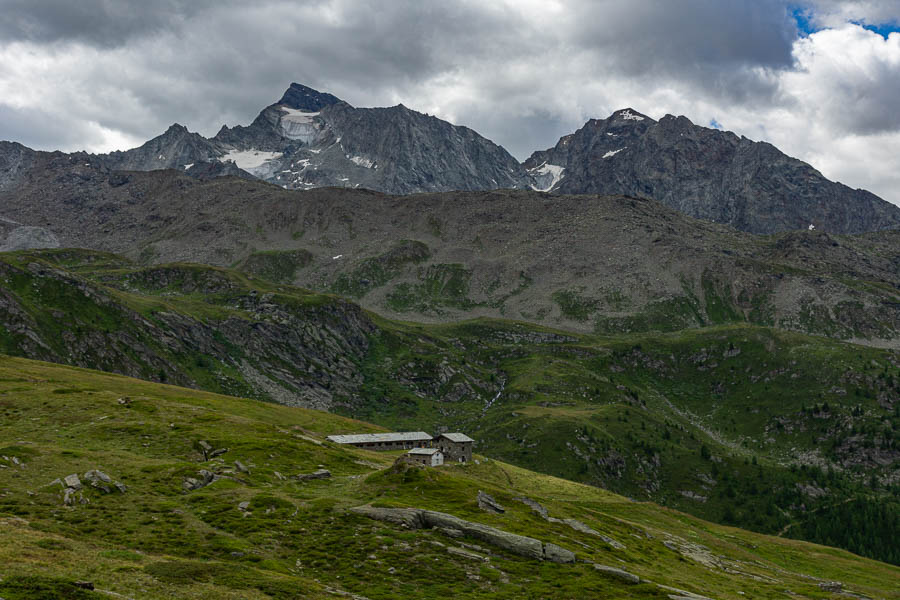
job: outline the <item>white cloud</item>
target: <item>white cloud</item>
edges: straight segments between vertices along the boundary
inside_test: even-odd
[[[900,9],[896,0],[810,0],[812,22],[820,27],[840,27],[849,22],[861,22],[876,25],[886,23],[897,23],[900,18]]]

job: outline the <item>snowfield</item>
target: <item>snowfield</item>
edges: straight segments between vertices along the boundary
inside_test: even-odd
[[[276,160],[282,157],[282,153],[278,152],[270,152],[250,149],[245,151],[233,150],[218,159],[222,162],[234,162],[237,167],[254,174],[254,170],[258,170],[262,167],[269,161]]]
[[[281,118],[280,123],[283,134],[290,139],[300,140],[307,144],[311,143],[321,128],[314,118],[319,116],[321,112],[308,112],[283,106],[278,106],[284,113]]]
[[[547,192],[552,190],[564,176],[565,167],[549,164],[545,162],[538,167],[528,170],[528,171],[535,179],[540,184],[544,184],[542,188],[535,185],[530,186],[536,191]]]
[[[375,162],[370,159],[364,157],[358,156],[354,156],[352,157],[348,157],[352,162],[359,166],[366,168],[372,168]]]

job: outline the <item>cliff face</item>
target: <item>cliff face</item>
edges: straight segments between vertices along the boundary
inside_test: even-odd
[[[900,228],[900,209],[870,193],[830,181],[808,164],[787,156],[770,144],[695,125],[688,118],[668,115],[658,122],[631,109],[616,111],[608,119],[588,121],[581,129],[560,139],[554,148],[534,153],[524,165],[537,180],[537,187],[561,194],[621,194],[654,199],[691,216],[729,225],[741,230],[756,233],[768,233],[813,227],[836,233],[853,233]]]
[[[201,267],[176,266],[134,270],[105,282],[129,291],[126,295],[36,258],[9,258],[0,262],[0,331],[0,346],[3,352],[158,381],[275,401],[284,404],[329,410],[337,398],[352,397],[363,380],[357,366],[366,355],[375,326],[357,305],[335,299],[266,293],[247,286],[227,272]],[[128,268],[128,263],[114,256],[77,250],[51,255],[62,263]],[[153,300],[162,294],[206,294],[212,310],[198,316],[172,302],[163,303]],[[128,301],[140,294],[146,300],[137,306]]]

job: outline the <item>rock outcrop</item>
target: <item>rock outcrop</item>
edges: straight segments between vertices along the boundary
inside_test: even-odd
[[[413,529],[435,528],[459,530],[466,536],[471,537],[521,556],[538,560],[547,560],[560,563],[568,563],[576,561],[574,553],[551,543],[543,543],[539,540],[525,536],[511,533],[486,525],[467,521],[449,514],[428,510],[411,508],[403,509],[362,506],[350,509],[351,511],[377,520],[386,521]]]
[[[186,477],[183,482],[182,486],[185,491],[193,491],[205,487],[218,480],[220,477],[214,473],[205,469],[203,469],[198,472],[198,477]]]
[[[300,474],[296,475],[294,478],[299,481],[307,481],[321,479],[326,479],[331,478],[332,475],[330,471],[326,469],[319,469],[312,473]]]
[[[480,490],[479,489],[477,496],[477,502],[480,509],[492,513],[505,513],[505,508],[501,505],[490,495]]]

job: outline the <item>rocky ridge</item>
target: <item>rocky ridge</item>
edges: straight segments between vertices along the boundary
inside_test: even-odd
[[[159,136],[134,149],[102,155],[68,154],[72,162],[119,171],[174,169],[204,180],[227,175],[260,179],[286,189],[305,190],[324,187],[363,188],[394,194],[469,190],[528,189],[559,194],[617,194],[654,199],[686,214],[758,234],[816,227],[831,233],[853,233],[900,228],[900,209],[863,190],[854,190],[826,179],[810,165],[785,155],[772,145],[693,124],[687,118],[668,115],[658,122],[631,109],[618,110],[606,119],[591,119],[580,130],[562,137],[554,148],[536,152],[522,165],[499,146],[470,129],[398,105],[386,108],[357,108],[332,95],[293,82],[277,103],[269,105],[247,126],[222,127],[216,135],[208,139],[176,123]],[[28,172],[47,162],[42,155],[16,143],[0,143],[0,192],[27,184]]]
[[[356,108],[332,95],[293,83],[278,102],[266,107],[249,126],[223,127],[213,138],[207,139],[176,124],[160,136],[133,150],[97,157],[110,168],[128,170],[179,169],[191,173],[193,166],[203,163],[222,163],[288,189],[307,189],[315,187],[360,187],[398,194],[415,192],[528,187],[529,179],[517,161],[503,149],[469,129],[409,109],[402,105],[388,108]]]
[[[632,109],[615,111],[608,119],[592,119],[576,132],[562,137],[553,148],[536,152],[523,164],[536,180],[536,188],[561,194],[620,194],[653,199],[691,216],[729,225],[739,230],[765,234],[788,230],[816,228],[835,233],[854,233],[900,228],[900,209],[865,190],[854,190],[842,184],[829,181],[809,164],[787,156],[771,144],[758,142],[727,132],[696,125],[684,116],[667,115],[658,122]]]

